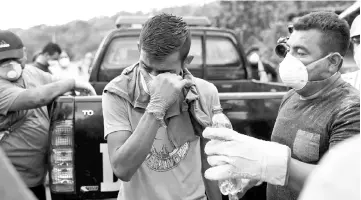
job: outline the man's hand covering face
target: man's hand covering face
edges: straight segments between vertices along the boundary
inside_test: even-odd
[[[193,84],[190,80],[184,79],[180,76],[175,74],[169,73],[165,73],[159,74],[152,79],[149,74],[141,66],[140,70],[149,90],[150,97],[150,101],[147,107],[147,111],[150,113],[155,113],[159,116],[164,117],[166,112],[171,105],[179,98],[180,93],[184,87],[189,87]]]

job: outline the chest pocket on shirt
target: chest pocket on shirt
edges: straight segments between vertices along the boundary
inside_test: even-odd
[[[308,131],[298,130],[295,140],[293,144],[293,152],[301,161],[308,162],[314,162],[319,160],[319,154],[320,138],[320,134],[307,132]]]

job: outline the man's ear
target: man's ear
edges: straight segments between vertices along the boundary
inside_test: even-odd
[[[27,54],[26,47],[23,47],[23,55],[24,53],[23,58],[26,63],[27,59]]]
[[[138,50],[140,53],[141,50],[139,40],[137,43]]]
[[[328,57],[328,59],[330,63],[331,64],[329,69],[331,73],[335,73],[340,70],[341,67],[343,62],[343,58],[339,53],[336,53],[332,54],[332,55]]]
[[[21,66],[24,68],[27,61],[27,52],[25,47],[23,47],[23,58],[19,59],[20,63],[21,61]]]
[[[190,55],[189,56],[188,55],[184,61],[184,64],[187,65],[189,65],[192,61],[194,58],[194,56]]]

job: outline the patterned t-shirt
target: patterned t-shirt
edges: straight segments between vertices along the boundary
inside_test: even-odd
[[[9,109],[16,98],[26,89],[32,89],[46,84],[51,83],[52,79],[51,75],[40,70],[28,64],[23,70],[21,78],[14,82],[11,82],[0,78],[0,135],[2,138],[0,142],[0,146],[9,158],[28,187],[34,187],[43,184],[46,173],[46,160],[48,144],[48,134],[50,123],[47,107],[45,106],[33,109],[17,111],[18,112],[9,112]]]
[[[132,177],[129,182],[122,182],[119,192],[118,200],[148,200],[152,199],[163,200],[206,200],[205,188],[202,177],[201,163],[200,140],[198,136],[196,140],[185,143],[178,148],[176,148],[169,138],[166,129],[161,126],[158,131],[151,150],[145,160]],[[103,114],[105,121],[104,126],[105,138],[110,134],[116,131],[134,131],[145,110],[143,109],[135,108],[128,102],[124,99],[110,92],[103,93]]]

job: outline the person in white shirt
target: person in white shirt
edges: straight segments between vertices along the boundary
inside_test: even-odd
[[[58,64],[52,67],[51,70],[51,71],[53,74],[62,78],[70,77],[76,79],[80,79],[79,74],[79,72],[77,68],[74,64],[72,64],[68,55],[66,51],[62,51],[61,55],[60,53]]]
[[[353,49],[354,59],[356,63],[358,68],[360,68],[360,43],[361,23],[361,18],[359,14],[354,20],[352,23],[350,31],[351,43],[352,41]],[[360,90],[360,78],[359,71],[361,70],[357,70],[357,71],[344,74],[342,76],[343,79],[359,90]]]

